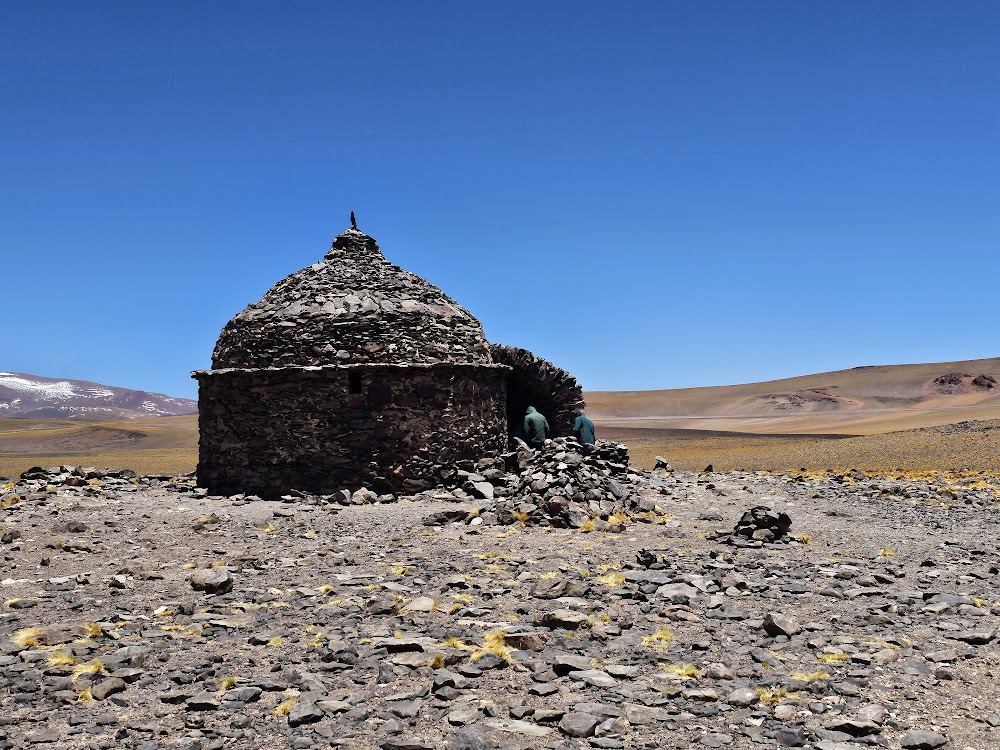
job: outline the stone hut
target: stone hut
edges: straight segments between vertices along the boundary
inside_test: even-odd
[[[323,260],[285,278],[226,324],[213,351],[211,370],[192,373],[199,383],[199,484],[214,494],[248,493],[273,498],[294,489],[321,494],[365,486],[380,492],[413,492],[446,483],[461,468],[472,469],[477,460],[504,452],[508,445],[508,422],[517,427],[527,405],[534,405],[548,417],[556,435],[569,432],[573,410],[583,403],[581,389],[571,376],[525,350],[488,344],[478,320],[431,283],[386,261],[374,239],[353,228],[336,237]]]

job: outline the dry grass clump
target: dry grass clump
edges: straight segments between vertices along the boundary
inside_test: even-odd
[[[22,648],[36,647],[40,647],[41,643],[39,637],[44,634],[45,630],[39,627],[23,628],[17,631],[11,636],[11,640],[17,645]]]
[[[91,661],[75,665],[71,675],[71,679],[74,683],[80,676],[88,674],[107,674],[104,664],[98,657]]]
[[[666,649],[675,638],[674,634],[667,628],[663,628],[648,636],[644,636],[641,641],[643,645],[655,650],[661,650]]]
[[[775,704],[779,703],[783,700],[788,700],[792,701],[800,699],[798,695],[788,692],[786,688],[781,688],[774,690],[763,687],[758,687],[756,691],[759,697],[760,703],[770,703]]]
[[[823,653],[816,657],[817,663],[830,664],[840,664],[849,661],[850,657],[847,653]]]
[[[494,655],[509,663],[513,662],[511,651],[505,639],[506,631],[494,631],[484,635],[483,644],[471,654],[470,659],[473,662],[477,661],[487,655]]]
[[[661,663],[660,666],[664,671],[682,680],[687,680],[699,677],[701,675],[701,671],[693,665],[687,664],[665,664]]]

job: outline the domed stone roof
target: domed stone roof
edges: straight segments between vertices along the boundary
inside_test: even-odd
[[[429,282],[386,261],[373,238],[353,228],[336,237],[324,259],[285,278],[270,289],[261,300],[250,305],[228,322],[219,336],[212,358],[212,369],[339,365],[365,363],[420,364],[446,363],[492,364],[491,353],[480,324],[470,313]]]

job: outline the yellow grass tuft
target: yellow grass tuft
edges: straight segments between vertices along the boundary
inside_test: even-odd
[[[443,647],[465,650],[475,651],[476,647],[470,645],[456,637],[449,637],[442,642]]]
[[[505,640],[506,631],[494,631],[485,635],[482,645],[470,655],[470,660],[474,662],[489,654],[495,655],[509,663],[513,661],[510,649]]]
[[[774,690],[762,687],[758,687],[756,691],[759,697],[760,703],[771,703],[775,704],[785,700],[799,700],[798,694],[789,693],[786,688],[781,688]]]
[[[670,642],[672,642],[675,638],[674,634],[667,628],[663,628],[650,635],[642,637],[642,645],[646,646],[655,650],[662,650],[667,648]]]
[[[105,667],[99,658],[95,658],[94,660],[75,665],[71,675],[71,679],[74,683],[80,676],[88,674],[107,674]]]
[[[271,523],[266,524],[268,525],[262,526],[258,526],[257,529],[265,533],[270,533],[278,531],[280,528]]]
[[[513,511],[512,514],[519,524],[522,525],[526,522],[531,518],[531,513],[522,511]]]
[[[445,662],[443,654],[437,652],[433,657],[428,666],[429,666],[433,669],[440,669],[445,666]]]
[[[611,586],[621,586],[626,582],[626,578],[623,574],[615,572],[611,572],[605,575],[596,577],[595,581],[604,585]]]
[[[269,639],[265,645],[265,647],[269,648],[273,648],[279,646],[284,643],[285,640],[284,637],[276,636]]]
[[[398,566],[391,569],[392,575],[402,576],[409,572],[412,568],[412,566]]]
[[[686,680],[699,677],[701,673],[699,669],[693,665],[687,664],[681,664],[677,665],[671,664],[660,664],[661,668],[666,672],[676,676],[682,680]]]
[[[51,666],[72,666],[78,663],[79,659],[71,653],[64,651],[54,651],[49,654],[47,662]]]
[[[582,523],[578,530],[581,533],[589,533],[595,531],[596,527],[597,518],[591,518],[586,521]]]
[[[292,707],[296,702],[296,699],[292,698],[281,703],[272,710],[273,715],[279,717],[287,717],[289,714]]]
[[[890,557],[894,555],[893,549],[889,548],[885,548],[880,551],[880,556],[885,557]]]
[[[36,647],[42,646],[38,637],[44,634],[45,630],[39,627],[20,629],[11,636],[11,640],[21,648]]]
[[[829,664],[839,664],[848,661],[850,658],[848,654],[840,653],[823,653],[818,656],[816,660],[818,663]]]
[[[608,525],[625,525],[628,520],[628,515],[623,511],[619,511],[614,513],[608,517]]]
[[[78,702],[85,702],[93,700],[92,692],[90,687],[88,687],[78,693]]]
[[[808,674],[798,673],[793,675],[792,679],[804,682],[809,682],[827,679],[831,676],[827,671],[819,670]]]

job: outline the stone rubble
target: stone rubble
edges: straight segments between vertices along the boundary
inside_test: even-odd
[[[986,476],[871,477],[857,471],[817,475],[645,473],[629,468],[620,449],[604,444],[587,457],[566,439],[538,452],[521,450],[450,479],[447,488],[386,504],[373,497],[289,495],[279,502],[209,495],[189,477],[149,477],[77,467],[34,470],[1,486],[0,748],[119,748],[207,750],[226,748],[514,748],[529,749],[798,747],[829,750],[998,748],[1000,561],[996,546],[1000,489]],[[790,544],[720,547],[718,529],[757,506],[796,517]],[[572,527],[571,506],[604,520]],[[444,525],[423,525],[429,513],[463,513]]]
[[[767,506],[757,506],[750,509],[743,514],[735,526],[731,534],[726,541],[742,546],[759,546],[763,544],[779,543],[788,541],[787,535],[791,525],[791,517],[786,513],[778,512]]]

